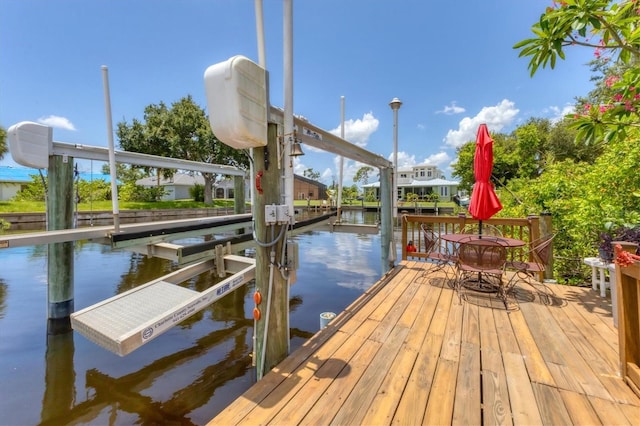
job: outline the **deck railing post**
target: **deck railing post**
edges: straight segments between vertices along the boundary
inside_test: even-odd
[[[552,223],[552,218],[551,213],[547,212],[542,212],[540,215],[539,226],[540,232],[542,237],[550,236],[554,234]],[[549,248],[550,252],[546,266],[545,264],[544,279],[553,279],[553,268],[554,264],[553,259],[553,240]]]

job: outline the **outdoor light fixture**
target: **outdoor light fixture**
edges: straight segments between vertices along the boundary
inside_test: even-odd
[[[393,193],[392,200],[393,210],[392,214],[393,218],[397,218],[397,209],[398,189],[397,185],[398,175],[397,177],[398,169],[398,161],[397,157],[398,151],[398,111],[402,104],[402,102],[395,96],[389,104],[394,114],[393,139],[394,151],[393,149],[394,158],[393,165],[394,163],[393,184]]]

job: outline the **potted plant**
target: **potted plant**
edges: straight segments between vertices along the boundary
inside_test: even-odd
[[[598,249],[599,257],[604,261],[608,263],[612,262],[614,258],[614,244],[620,244],[624,250],[636,254],[640,243],[640,226],[636,225],[626,225],[616,226],[610,222],[605,225],[605,230],[600,235],[600,242]]]

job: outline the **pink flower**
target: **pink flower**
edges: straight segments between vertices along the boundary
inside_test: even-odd
[[[607,87],[611,87],[613,84],[619,80],[619,77],[615,76],[610,76],[605,79],[605,85],[606,83]]]

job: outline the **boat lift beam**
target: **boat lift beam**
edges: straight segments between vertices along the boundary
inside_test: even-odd
[[[316,126],[301,118],[294,116],[294,125],[296,129],[296,137],[300,139],[302,143],[306,144],[315,148],[358,161],[371,166],[379,168],[393,168],[393,163],[382,156],[366,150],[331,133]],[[270,110],[270,120],[279,124],[283,124],[284,116],[283,110],[277,107],[272,106]]]
[[[0,249],[85,240],[90,240],[102,243],[111,244],[116,248],[120,248],[138,244],[165,241],[180,238],[185,238],[213,234],[221,229],[232,230],[250,226],[252,215],[247,214],[221,216],[150,222],[138,224],[126,224],[121,226],[120,233],[114,234],[113,226],[107,225],[82,228],[8,235],[1,235],[0,240]],[[111,243],[113,235],[120,235],[116,242]],[[135,234],[140,240],[136,241],[128,237]],[[175,228],[176,232],[172,232]]]
[[[156,168],[189,170],[206,173],[213,173],[231,176],[245,176],[246,171],[230,166],[210,164],[180,159],[164,157],[126,151],[115,150],[115,156],[116,162]],[[73,144],[53,141],[53,145],[51,155],[57,155],[108,162],[109,160],[109,151],[107,147],[102,147],[79,144]]]

